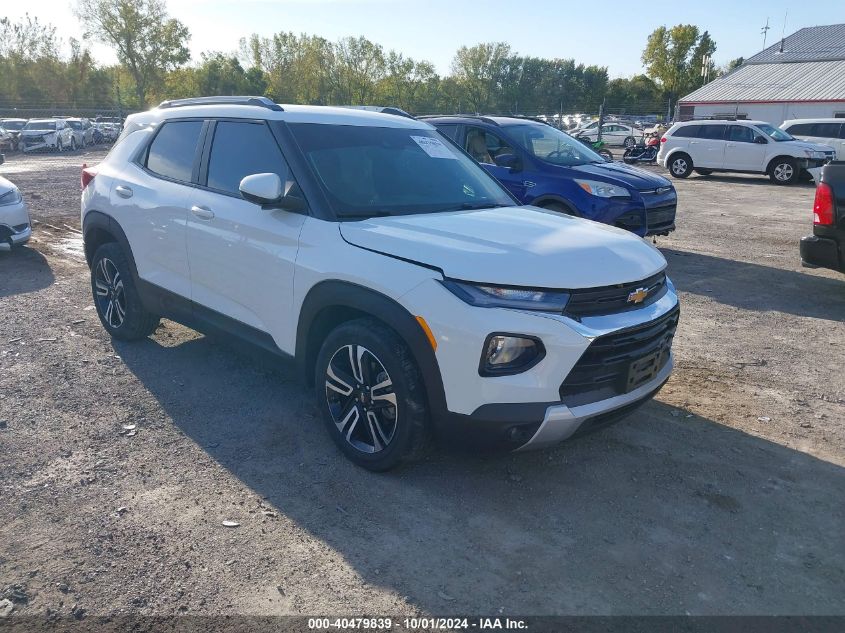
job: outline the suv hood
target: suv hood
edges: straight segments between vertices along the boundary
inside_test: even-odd
[[[610,162],[606,163],[589,164],[570,167],[573,171],[583,173],[585,178],[596,177],[606,181],[623,186],[629,189],[635,189],[640,191],[653,189],[672,185],[669,180],[657,174],[628,165],[622,162]]]
[[[440,269],[448,278],[501,285],[570,289],[598,287],[641,280],[657,273],[667,265],[661,253],[649,243],[624,230],[534,207],[503,207],[480,210],[375,218],[362,221],[339,223],[341,235],[350,244]]]

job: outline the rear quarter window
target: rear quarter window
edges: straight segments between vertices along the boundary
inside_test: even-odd
[[[671,136],[677,138],[697,138],[701,127],[700,125],[686,125],[688,126],[683,126],[672,132]]]
[[[146,168],[153,173],[169,178],[185,182],[191,181],[198,142],[203,125],[203,121],[171,121],[163,124],[153,140],[148,150],[145,163]]]

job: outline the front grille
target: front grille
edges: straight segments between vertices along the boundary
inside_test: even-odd
[[[598,288],[573,290],[569,301],[565,309],[565,315],[578,319],[588,316],[611,314],[631,309],[639,308],[652,303],[664,295],[666,291],[666,275],[662,272],[644,280]],[[628,298],[639,289],[647,290],[646,300],[636,304]]]
[[[674,225],[676,213],[676,204],[647,209],[647,220],[649,232],[658,230],[668,228]]]
[[[571,407],[592,403],[629,392],[647,382],[668,363],[672,342],[679,318],[679,309],[677,305],[673,310],[653,321],[596,338],[586,350],[559,388],[559,394],[562,402]],[[640,372],[632,369],[632,364],[649,359],[653,361],[653,374],[643,377]]]

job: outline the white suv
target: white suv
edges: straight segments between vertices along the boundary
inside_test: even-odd
[[[686,178],[694,171],[703,175],[708,175],[715,171],[768,174],[773,182],[784,185],[798,182],[802,169],[807,171],[817,180],[822,166],[835,156],[833,148],[797,140],[782,130],[762,121],[698,120],[674,124],[662,137],[657,162],[667,168],[674,177]]]
[[[672,368],[671,345],[679,314],[678,300],[659,250],[627,231],[533,207],[523,207],[465,153],[425,122],[394,114],[315,106],[280,106],[263,98],[223,97],[174,101],[128,118],[120,140],[100,166],[83,169],[82,224],[94,298],[103,327],[117,339],[137,339],[153,333],[162,315],[202,330],[225,330],[295,361],[314,390],[328,430],[341,450],[354,462],[372,470],[386,470],[419,450],[429,432],[512,449],[546,446],[606,424],[652,397],[668,378]]]

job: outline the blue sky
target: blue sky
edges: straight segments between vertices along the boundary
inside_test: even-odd
[[[187,24],[192,34],[191,48],[195,57],[205,50],[235,51],[240,37],[255,32],[265,36],[283,30],[321,35],[332,40],[348,35],[363,35],[387,48],[400,50],[409,56],[433,61],[439,73],[447,73],[456,48],[484,41],[506,41],[519,53],[547,57],[575,58],[578,62],[607,66],[612,77],[629,76],[641,72],[640,55],[649,32],[661,24],[691,23],[709,31],[719,46],[714,60],[719,66],[738,56],[749,56],[762,48],[761,28],[769,18],[769,45],[780,38],[786,16],[786,35],[806,25],[845,23],[845,0],[821,0],[799,3],[782,0],[709,0],[705,3],[652,0],[631,3],[612,0],[593,2],[491,0],[472,2],[455,0],[267,0],[230,2],[219,0],[167,0],[170,13]],[[67,0],[37,0],[0,9],[0,16],[21,17],[25,11],[57,26],[62,38],[79,37],[80,29]],[[94,54],[102,61],[114,61],[114,55],[104,46],[94,46]]]

